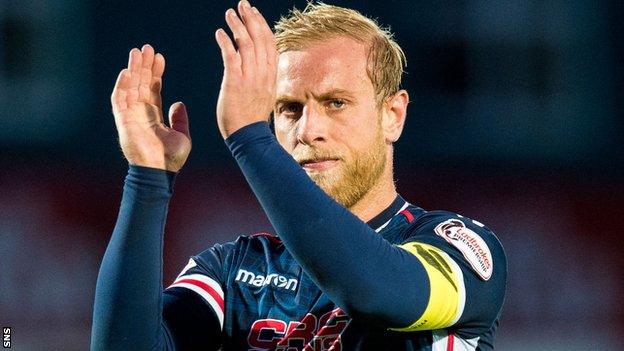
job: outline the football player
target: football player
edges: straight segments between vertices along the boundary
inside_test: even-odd
[[[216,112],[218,128],[274,228],[274,232],[242,236],[233,242],[216,245],[192,257],[172,285],[162,290],[163,230],[175,176],[187,159],[191,146],[187,112],[182,102],[171,105],[168,126],[164,124],[160,92],[165,60],[148,45],[130,52],[128,67],[121,71],[111,97],[122,151],[130,164],[118,220],[104,258],[97,283],[92,340],[93,350],[163,349],[294,350],[491,350],[505,294],[507,267],[503,249],[493,232],[479,222],[448,211],[427,211],[404,200],[396,191],[393,175],[393,146],[402,133],[409,97],[399,86],[406,58],[390,32],[354,10],[323,4],[309,4],[304,11],[294,10],[271,30],[260,12],[245,0],[224,14],[231,36],[221,28],[215,33],[225,67]],[[269,118],[272,113],[275,133],[270,132]]]

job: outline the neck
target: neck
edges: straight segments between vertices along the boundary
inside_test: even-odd
[[[396,189],[393,177],[393,170],[392,157],[391,154],[389,160],[382,175],[377,183],[355,204],[348,209],[360,219],[365,222],[367,222],[390,206],[395,199],[397,195]]]

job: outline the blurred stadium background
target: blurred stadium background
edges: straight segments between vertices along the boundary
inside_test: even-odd
[[[496,231],[507,250],[509,261],[509,287],[497,341],[498,350],[624,350],[622,229],[624,225],[623,147],[624,5],[622,1],[557,0],[496,1],[333,1],[329,3],[352,7],[392,27],[409,60],[403,86],[412,94],[406,129],[395,150],[399,193],[424,208],[452,210],[483,221]],[[164,280],[169,284],[190,256],[217,242],[270,227],[221,140],[213,117],[222,68],[213,30],[224,25],[223,13],[234,1],[171,1],[0,0],[0,327],[12,326],[13,350],[86,350],[89,344],[92,307],[97,271],[114,223],[127,166],[119,151],[109,103],[110,90],[132,47],[151,42],[167,58],[164,86],[165,105],[182,99],[189,107],[194,150],[178,180],[166,230]],[[305,1],[258,0],[254,2],[272,22],[293,5],[304,7]]]

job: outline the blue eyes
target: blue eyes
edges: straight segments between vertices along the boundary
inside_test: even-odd
[[[335,100],[330,100],[329,104],[331,108],[339,109],[343,108],[346,104],[344,100],[337,99]]]
[[[285,102],[278,105],[277,109],[277,113],[280,114],[290,116],[299,116],[302,112],[304,106],[300,103],[294,102]],[[331,112],[344,109],[347,105],[346,101],[342,99],[330,99],[332,100],[327,100],[324,104],[327,110]]]

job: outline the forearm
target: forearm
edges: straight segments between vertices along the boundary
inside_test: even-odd
[[[266,123],[262,122],[245,127],[234,134],[226,141],[267,215],[288,249],[322,290],[329,294],[333,300],[350,314],[358,314],[383,322],[399,325],[411,323],[415,317],[415,312],[424,310],[428,299],[428,281],[425,271],[415,257],[392,245],[374,232],[371,228],[329,197],[315,185],[296,162],[281,147],[270,132]]]
[[[139,167],[131,166],[125,183],[123,196],[117,221],[99,272],[95,296],[91,350],[104,350],[152,349],[156,346],[165,344],[162,322],[162,248],[164,227],[174,179],[174,173]]]

